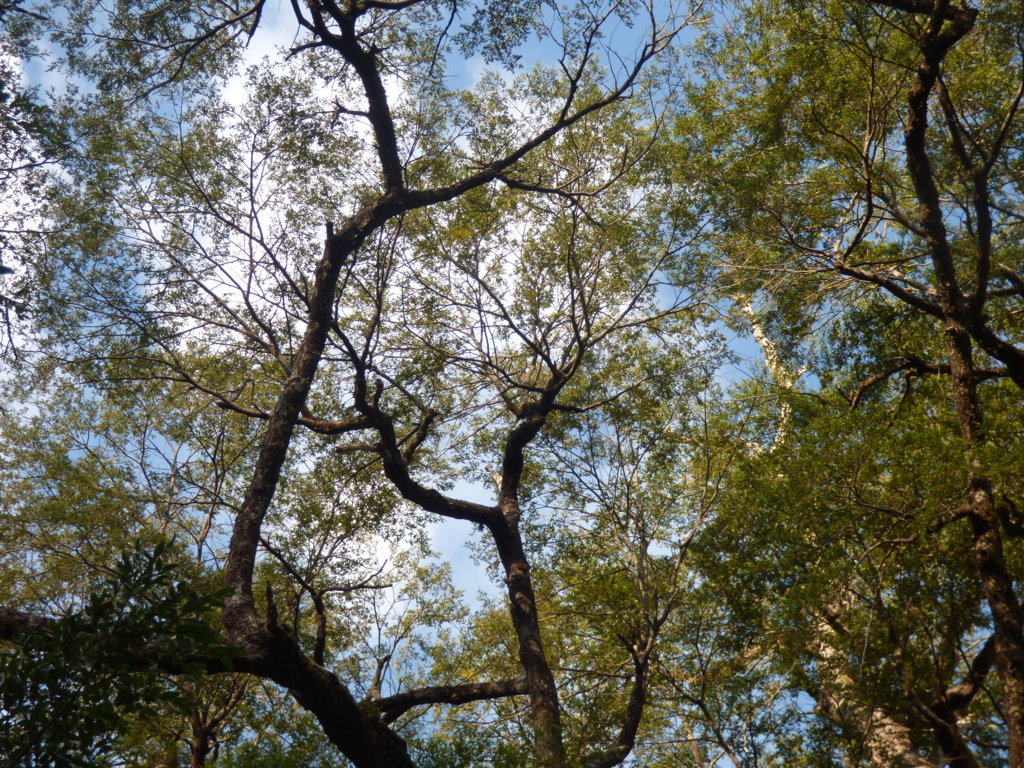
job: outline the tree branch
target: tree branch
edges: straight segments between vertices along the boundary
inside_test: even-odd
[[[642,717],[647,690],[647,677],[651,653],[656,636],[652,633],[647,636],[644,647],[638,648],[627,642],[626,646],[631,654],[634,666],[633,681],[622,727],[614,745],[603,752],[593,757],[584,763],[584,768],[612,768],[622,763],[630,753],[635,745],[636,737]]]
[[[995,658],[995,636],[990,636],[975,657],[971,664],[967,675],[961,683],[946,690],[937,704],[941,702],[952,712],[957,712],[967,707],[981,689],[988,675]]]
[[[521,679],[420,688],[380,699],[371,699],[367,701],[384,714],[382,720],[386,723],[392,723],[409,710],[418,706],[432,704],[444,704],[457,705],[475,701],[488,700],[526,694],[528,691],[527,680]]]

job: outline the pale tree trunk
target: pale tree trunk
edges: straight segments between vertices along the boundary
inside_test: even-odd
[[[857,685],[848,672],[846,654],[837,648],[834,642],[838,634],[826,617],[816,618],[811,646],[818,663],[819,687],[814,694],[818,710],[830,720],[859,741],[872,765],[882,768],[934,768],[934,762],[919,754],[912,738],[912,731],[906,724],[899,722],[878,708],[864,703],[856,697]],[[843,606],[835,604],[825,610],[837,615]]]

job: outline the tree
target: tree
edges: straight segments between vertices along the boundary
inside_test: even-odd
[[[1006,456],[1015,456],[1021,380],[1019,227],[1021,195],[1019,181],[1021,73],[1020,14],[1016,7],[923,2],[815,3],[754,3],[743,7],[736,27],[707,48],[714,70],[695,105],[729,134],[723,152],[710,153],[724,188],[708,191],[742,203],[722,218],[723,246],[731,256],[735,294],[782,345],[782,361],[790,371],[802,367],[817,378],[808,388],[824,398],[812,420],[795,425],[793,456],[771,456],[770,485],[798,494],[779,506],[793,514],[816,489],[827,490],[816,510],[818,523],[834,519],[845,528],[843,558],[863,569],[884,551],[897,572],[837,575],[830,559],[831,583],[812,600],[814,616],[798,623],[812,640],[803,644],[804,664],[814,664],[820,709],[849,730],[869,754],[881,733],[893,735],[896,752],[868,755],[876,764],[919,763],[928,728],[949,765],[978,765],[989,740],[961,710],[978,702],[991,663],[1000,683],[989,688],[1007,728],[1007,753],[989,759],[1024,765],[1022,645],[1016,512],[1021,480]],[[894,679],[850,685],[864,662],[842,636],[869,641]],[[851,632],[857,601],[890,634]],[[964,571],[967,542],[972,576],[962,575],[951,594],[926,579]],[[833,386],[846,392],[846,406],[864,426],[826,414],[837,405]],[[823,429],[842,437],[826,449],[818,436]],[[928,448],[909,448],[904,441],[911,434]],[[847,451],[858,457],[849,469],[839,455]],[[714,143],[713,133],[691,129],[691,134]],[[970,585],[976,580],[983,602],[975,604]],[[911,469],[902,464],[909,455],[919,456]],[[807,439],[815,450],[801,458]]]
[[[683,81],[675,40],[697,8],[585,0],[572,7],[518,1],[471,8],[425,0],[293,3],[289,47],[247,66],[245,50],[280,20],[267,3],[62,3],[17,4],[21,39],[43,39],[66,83],[45,105],[63,134],[59,166],[37,178],[46,237],[18,249],[32,320],[2,382],[0,630],[5,655],[2,708],[19,729],[10,739],[84,759],[108,748],[113,763],[558,766],[669,765],[1024,765],[1024,637],[1020,625],[1020,292],[1021,13],[1009,3],[975,9],[938,0],[797,4],[769,0],[720,9],[690,52],[697,76]],[[423,528],[430,523],[464,534],[505,594],[465,606]],[[733,327],[753,332],[767,366],[753,381],[715,383],[724,352],[713,319],[731,303]],[[77,733],[54,729],[46,694],[63,680],[90,691],[100,717]],[[465,87],[450,68],[458,55],[479,56],[490,68]],[[54,665],[52,649],[64,644],[81,663]],[[137,716],[118,709],[136,695],[148,704]],[[15,112],[16,136],[39,134]]]
[[[607,686],[608,717],[600,727],[581,730],[570,720],[572,697],[586,694],[555,678],[527,538],[524,504],[545,470],[528,452],[544,433],[670,374],[646,370],[608,375],[608,346],[646,354],[652,342],[673,356],[703,357],[685,342],[700,296],[694,286],[668,300],[659,287],[686,270],[685,251],[701,223],[683,216],[649,149],[661,138],[658,80],[649,76],[686,20],[675,8],[620,3],[583,3],[568,9],[533,2],[481,6],[472,10],[427,1],[293,4],[293,45],[276,61],[246,71],[247,102],[235,107],[220,95],[231,64],[270,10],[259,0],[251,5],[121,3],[113,12],[100,3],[42,4],[32,12],[51,22],[70,85],[52,106],[68,129],[70,153],[50,182],[47,213],[52,232],[32,276],[37,285],[35,348],[8,379],[23,419],[51,437],[36,443],[23,432],[7,447],[5,517],[14,524],[4,594],[3,637],[27,648],[65,621],[46,611],[45,598],[62,593],[70,617],[122,538],[176,535],[176,547],[195,553],[194,569],[203,579],[215,571],[224,585],[221,648],[154,655],[145,636],[114,648],[129,666],[222,673],[227,669],[273,682],[313,716],[323,733],[355,766],[412,765],[412,753],[391,724],[416,707],[526,697],[533,756],[510,752],[541,766],[621,764],[637,741],[649,687],[658,624],[667,620],[673,601],[658,606],[651,626],[639,620],[594,655],[593,665],[629,669]],[[477,666],[451,668],[464,681],[407,687],[427,673],[429,660],[414,655],[396,678],[398,654],[449,620],[428,603],[409,609],[424,623],[415,632],[377,599],[381,590],[432,583],[432,572],[414,564],[419,516],[473,523],[486,532],[491,561],[507,584],[509,678],[480,680]],[[525,40],[554,45],[557,64],[518,73],[485,75],[471,91],[446,84],[446,63],[456,50],[480,53],[512,73]],[[268,701],[227,695],[226,711],[211,705],[220,694],[186,679],[168,680],[190,701],[192,764],[208,756],[212,722]],[[443,491],[455,479],[487,480],[480,457],[497,467],[493,502],[460,499]],[[389,538],[397,564],[390,574],[367,554]],[[359,622],[375,623],[382,641],[364,654]]]

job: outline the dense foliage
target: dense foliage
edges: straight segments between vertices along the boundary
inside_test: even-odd
[[[12,766],[683,766],[1024,766],[1024,577],[1022,245],[1024,7],[1005,1],[970,6],[941,0],[750,0],[736,3],[510,2],[468,5],[429,0],[292,3],[0,1],[0,181],[9,202],[0,226],[0,298],[7,313],[0,430],[0,763]]]

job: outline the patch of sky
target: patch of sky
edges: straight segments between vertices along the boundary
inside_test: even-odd
[[[478,544],[483,535],[472,523],[438,517],[427,524],[432,547],[451,565],[453,585],[462,592],[472,605],[478,605],[482,598],[500,600],[504,593],[503,585],[496,583],[485,565],[475,553],[479,549]],[[494,493],[483,484],[460,480],[447,492],[449,496],[482,504],[494,504]],[[485,545],[491,547],[489,540]]]

